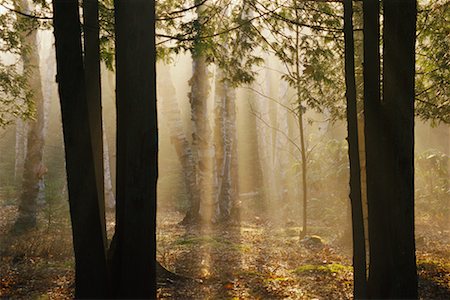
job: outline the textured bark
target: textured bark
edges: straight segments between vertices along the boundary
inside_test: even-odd
[[[186,221],[198,221],[201,210],[203,219],[209,222],[213,219],[215,209],[214,196],[216,189],[216,177],[214,173],[214,148],[211,142],[212,136],[212,131],[209,124],[208,113],[209,75],[206,58],[202,50],[204,46],[202,39],[194,40],[194,48],[191,52],[193,61],[193,74],[189,82],[191,90],[188,96],[191,107],[191,118],[193,123],[192,130],[192,147],[193,155],[196,165],[196,178],[199,191],[200,201],[192,205],[189,209],[186,216]],[[204,9],[204,5],[199,5],[196,10],[198,17],[198,36],[202,35],[201,23],[205,22]],[[197,0],[196,4],[201,4]]]
[[[383,36],[383,98],[386,147],[385,148],[385,202],[384,214],[388,217],[389,226],[385,236],[389,241],[389,249],[383,255],[391,257],[388,274],[389,282],[384,282],[382,293],[370,295],[377,298],[417,299],[417,278],[414,231],[414,101],[415,47],[416,25],[416,1],[392,0],[385,0],[383,4],[384,17]]]
[[[181,112],[177,101],[175,88],[172,82],[170,73],[167,66],[161,65],[159,69],[158,78],[159,94],[163,100],[162,111],[161,111],[167,119],[167,123],[169,130],[171,143],[173,144],[182,168],[184,182],[190,207],[199,207],[199,194],[198,187],[196,182],[195,163],[190,143],[185,133],[182,121]],[[188,218],[184,221],[188,222]]]
[[[103,239],[104,229],[100,216],[92,143],[86,94],[84,70],[82,54],[81,34],[78,1],[53,0],[53,13],[57,68],[58,89],[60,98],[65,148],[66,166],[75,259],[75,298],[106,298],[106,259]]]
[[[27,123],[21,119],[16,120],[15,135],[15,155],[14,174],[14,178],[16,182],[22,179],[23,175],[23,171],[26,152],[27,144]]]
[[[366,259],[365,240],[364,222],[361,193],[361,180],[360,167],[358,129],[357,102],[357,96],[355,72],[355,60],[354,55],[355,53],[353,31],[353,7],[352,0],[344,0],[344,29],[345,51],[345,72],[347,111],[348,150],[350,167],[350,194],[353,244],[354,294],[354,299],[367,299]]]
[[[103,154],[104,176],[104,185],[105,201],[105,205],[108,209],[112,209],[115,208],[115,196],[112,183],[111,170],[110,164],[109,147],[107,138],[105,129],[103,132]],[[104,129],[104,125],[103,123],[103,127]]]
[[[237,167],[236,114],[235,105],[236,97],[234,88],[224,81],[223,72],[219,69],[216,76],[216,84],[215,124],[215,131],[214,133],[215,139],[216,167],[218,171],[218,190],[217,194],[219,207],[218,220],[225,221],[230,218],[233,205],[236,210],[236,205],[237,185]],[[237,218],[237,212],[232,215]]]
[[[26,144],[26,153],[24,163],[22,185],[22,191],[20,197],[19,210],[19,214],[15,224],[14,229],[19,231],[25,229],[36,227],[37,200],[39,192],[39,181],[42,180],[45,173],[45,167],[43,163],[44,139],[44,103],[39,64],[40,60],[37,39],[37,30],[32,30],[29,32],[20,32],[22,47],[21,52],[21,56],[23,63],[23,71],[27,76],[27,82],[28,88],[32,91],[34,104],[36,108],[36,112],[34,120],[28,120]],[[26,0],[20,2],[20,9],[29,12],[31,4]],[[23,18],[21,15],[17,18]]]
[[[155,17],[155,1],[133,0],[127,1],[115,0],[116,54],[116,96],[117,118],[117,143],[116,226],[115,237],[116,243],[113,255],[113,286],[115,298],[123,298],[156,299],[156,187],[158,171],[158,145],[156,95],[156,80]]]

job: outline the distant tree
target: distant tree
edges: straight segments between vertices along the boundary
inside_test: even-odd
[[[216,94],[215,95],[216,100],[215,109],[214,146],[215,146],[216,156],[215,162],[217,170],[218,189],[217,193],[218,211],[219,215],[217,219],[223,221],[229,220],[231,216],[231,212],[237,198],[237,183],[238,179],[237,168],[237,151],[236,120],[236,111],[235,107],[236,97],[236,92],[233,86],[225,79],[222,71],[218,69],[216,74],[215,87]]]
[[[214,206],[214,197],[216,190],[216,179],[214,159],[214,148],[212,142],[212,132],[208,120],[208,98],[210,90],[207,50],[207,39],[200,38],[207,33],[205,25],[207,18],[206,6],[199,1],[195,1],[197,18],[194,22],[193,28],[196,35],[190,50],[193,62],[192,65],[193,74],[189,82],[191,89],[188,95],[191,106],[192,132],[192,143],[193,155],[196,167],[195,168],[199,194],[200,196],[192,199],[196,201],[191,204],[183,222],[198,222],[200,215],[200,209],[202,208],[204,218],[209,219],[213,218]]]
[[[40,60],[37,37],[37,29],[35,26],[30,28],[24,28],[20,32],[21,54],[21,58],[23,62],[23,73],[26,77],[26,85],[32,93],[32,98],[36,111],[34,119],[27,122],[26,147],[23,172],[22,189],[20,197],[19,210],[19,214],[13,229],[15,231],[21,231],[32,228],[36,226],[37,202],[40,186],[40,182],[46,172],[46,168],[43,163],[44,141],[44,98],[42,88],[39,64]],[[32,4],[28,0],[22,0],[15,7],[28,13],[31,9]],[[25,18],[17,13],[17,19],[23,19]]]
[[[195,163],[190,143],[183,128],[181,112],[177,100],[175,87],[172,82],[171,75],[168,69],[168,66],[161,64],[158,69],[158,86],[159,96],[162,101],[161,111],[166,117],[168,121],[167,124],[170,136],[170,140],[175,149],[182,168],[183,179],[185,183],[186,191],[186,196],[188,201],[188,205],[199,202],[199,199],[194,199],[199,197],[198,186],[196,181],[195,168]]]

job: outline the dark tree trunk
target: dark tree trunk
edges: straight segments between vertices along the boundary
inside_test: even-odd
[[[404,299],[413,299],[418,297],[414,233],[414,101],[415,49],[416,19],[416,1],[392,0],[384,0],[383,51],[383,102],[386,128],[384,133],[386,140],[386,160],[385,164],[386,202],[388,206],[384,212],[389,218],[388,238],[390,242],[390,252],[383,254],[393,258],[389,267],[390,284],[383,287],[387,294],[387,298]],[[378,298],[385,295],[373,295]]]
[[[367,298],[366,259],[365,240],[364,223],[361,194],[361,186],[358,131],[357,98],[355,71],[354,46],[353,27],[353,5],[352,0],[344,0],[344,29],[345,51],[345,74],[347,107],[347,120],[348,140],[349,148],[348,148],[350,167],[350,194],[352,217],[353,249],[354,287],[354,299],[363,299]]]
[[[75,259],[75,298],[105,298],[106,292],[106,265],[105,250],[103,240],[103,227],[100,218],[100,212],[96,182],[91,134],[89,120],[82,52],[81,34],[79,13],[77,0],[53,0],[53,7],[55,43],[56,49],[58,89],[60,97],[65,149],[67,177]]]
[[[98,195],[100,219],[102,223],[104,244],[106,249],[105,203],[104,198],[104,182],[103,147],[102,120],[101,88],[100,77],[100,59],[99,36],[99,27],[98,0],[83,0],[83,18],[84,24],[83,28],[84,38],[84,64],[86,88],[86,94],[88,106],[89,122],[91,133],[91,141],[93,149],[94,163],[96,179],[96,186]]]
[[[156,195],[158,142],[157,131],[155,60],[156,60],[155,41],[155,1],[135,0],[129,1],[115,0],[116,51],[116,94],[117,116],[117,189],[116,222],[116,244],[113,260],[113,284],[116,298],[137,298],[156,299]]]
[[[380,39],[379,0],[365,0],[363,4],[364,41],[363,42],[364,56],[363,60],[364,90],[365,145],[366,151],[366,172],[367,188],[369,235],[369,251],[370,262],[369,267],[368,290],[369,297],[381,297],[386,284],[389,280],[388,267],[388,260],[393,259],[388,254],[388,242],[386,234],[387,226],[387,220],[385,212],[385,191],[383,187],[384,169],[383,157],[384,143],[382,134],[383,130],[383,119],[380,94],[380,62],[379,43]]]

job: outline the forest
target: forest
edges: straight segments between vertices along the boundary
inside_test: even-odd
[[[0,299],[439,299],[450,298],[450,0],[0,0]]]

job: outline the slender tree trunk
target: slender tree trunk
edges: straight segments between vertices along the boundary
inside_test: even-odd
[[[199,207],[199,201],[200,201],[198,188],[196,180],[195,163],[192,151],[191,146],[183,128],[181,112],[176,97],[176,91],[171,79],[171,74],[169,73],[168,66],[161,65],[159,69],[158,78],[159,79],[158,86],[160,87],[159,92],[163,102],[162,109],[162,113],[167,117],[171,143],[173,144],[182,168],[183,176],[185,183],[189,206],[191,207]],[[188,216],[181,222],[188,224],[190,216],[188,212]]]
[[[58,88],[60,97],[65,149],[67,177],[75,259],[75,298],[106,298],[106,261],[103,234],[104,228],[100,216],[100,211],[96,181],[96,177],[88,110],[83,63],[79,9],[77,0],[53,0],[53,14],[57,67]]]
[[[415,47],[416,25],[416,1],[386,0],[383,4],[384,17],[383,36],[383,102],[385,119],[386,157],[385,168],[386,198],[384,214],[389,217],[389,226],[386,237],[389,241],[389,251],[382,255],[391,257],[389,269],[390,281],[382,287],[387,294],[371,295],[378,298],[383,297],[401,299],[414,299],[418,298],[417,287],[417,277],[414,232],[414,103]]]
[[[356,89],[354,49],[353,26],[353,5],[352,0],[344,0],[344,29],[345,51],[345,75],[347,106],[348,148],[350,167],[350,195],[352,218],[353,250],[354,286],[354,299],[363,299],[367,298],[366,259],[364,221],[361,194],[361,182],[359,153],[357,103],[357,93]]]
[[[156,187],[158,171],[158,145],[156,95],[156,85],[155,12],[155,2],[146,0],[133,0],[127,1],[115,0],[116,48],[116,96],[117,118],[117,191],[115,245],[113,256],[113,283],[114,293],[117,298],[135,298],[156,299]]]
[[[299,55],[300,49],[299,30],[299,26],[296,26],[296,45],[297,53],[295,62],[296,64],[296,77],[297,99],[299,108],[298,109],[298,116],[297,114],[300,137],[301,162],[302,174],[302,189],[303,217],[303,221],[302,230],[300,233],[300,239],[307,235],[307,204],[308,200],[307,179],[307,156],[305,142],[305,133],[303,121],[304,113],[302,103],[300,97],[301,90],[300,83],[300,59]],[[298,9],[296,9],[296,20],[299,21]]]
[[[236,183],[237,177],[237,172],[233,173],[237,166],[237,161],[236,141],[236,120],[235,103],[236,99],[234,89],[226,82],[224,82],[224,77],[222,71],[218,69],[216,77],[216,95],[215,118],[215,139],[216,167],[218,171],[218,190],[217,194],[219,206],[219,213],[218,220],[225,221],[230,218],[232,206],[235,201],[237,184]]]
[[[39,53],[37,42],[37,30],[34,29],[29,32],[20,32],[22,45],[21,56],[23,63],[23,70],[27,77],[28,88],[32,91],[34,104],[36,108],[35,120],[28,120],[26,144],[26,153],[24,161],[23,176],[19,207],[19,215],[14,226],[14,230],[20,231],[26,229],[36,227],[37,200],[39,192],[39,181],[42,180],[45,173],[45,168],[43,164],[44,138],[44,103],[41,80],[39,62],[40,62]],[[20,9],[26,12],[30,11],[30,3],[26,0],[20,2]],[[17,18],[23,18],[21,15]]]

